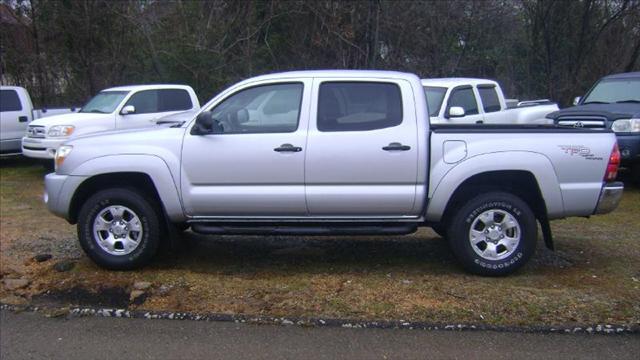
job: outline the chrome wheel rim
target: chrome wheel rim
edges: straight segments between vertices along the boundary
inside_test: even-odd
[[[127,207],[118,205],[112,205],[101,210],[95,218],[93,224],[93,230],[94,238],[101,249],[111,255],[121,256],[126,255],[134,251],[140,244],[143,234],[143,230],[140,219],[136,213]]]
[[[521,227],[518,221],[511,214],[506,211],[497,209],[492,209],[483,212],[474,219],[469,231],[469,238],[470,244],[476,254],[484,259],[495,261],[504,259],[512,255],[518,247],[521,237]]]

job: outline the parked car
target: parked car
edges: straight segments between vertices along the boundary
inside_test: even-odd
[[[610,129],[615,132],[622,157],[622,166],[629,168],[636,183],[640,184],[640,72],[632,72],[607,76],[601,79],[589,90],[585,96],[576,98],[573,106],[547,115],[558,125],[573,127],[582,127],[590,129]]]
[[[27,132],[22,141],[22,151],[25,156],[43,159],[53,159],[57,149],[61,144],[74,137],[84,134],[117,129],[139,128],[155,126],[156,119],[167,115],[190,110],[197,110],[201,107],[194,91],[190,86],[178,85],[137,85],[111,88],[102,91],[86,103],[78,113],[50,117],[34,121],[28,126]]]
[[[66,108],[34,109],[32,103],[29,93],[25,88],[16,86],[0,86],[0,154],[6,155],[11,154],[19,154],[21,151],[21,140],[24,135],[28,125],[32,120],[57,115],[75,112],[79,109],[73,108]]]
[[[522,101],[511,99],[506,99],[500,86],[497,82],[486,79],[462,78],[441,78],[437,79],[423,79],[421,83],[424,87],[430,111],[431,124],[455,124],[466,123],[505,124],[541,124],[552,123],[544,116],[559,109],[556,104],[547,99],[540,100]]]
[[[131,269],[144,265],[155,255],[162,237],[187,224],[195,232],[205,234],[268,234],[272,235],[407,234],[422,226],[431,226],[447,237],[455,254],[469,272],[487,275],[506,275],[521,267],[533,255],[537,239],[537,221],[541,224],[547,244],[552,246],[548,220],[611,212],[618,204],[624,187],[614,181],[619,158],[614,135],[608,131],[590,131],[585,129],[508,125],[430,125],[428,107],[420,79],[413,74],[379,71],[301,71],[258,76],[233,85],[206,104],[196,118],[178,127],[160,127],[147,131],[120,131],[78,137],[61,146],[56,155],[57,171],[45,177],[47,208],[77,226],[81,247],[98,265],[112,269]]]

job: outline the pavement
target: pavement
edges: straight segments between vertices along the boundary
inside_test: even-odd
[[[350,329],[334,327],[310,327],[261,325],[208,321],[127,319],[92,317],[48,318],[39,313],[29,312],[16,313],[4,310],[0,314],[0,358],[4,360],[17,359],[276,359],[422,359],[426,358],[469,359],[504,359],[542,357],[546,359],[584,359],[595,358],[622,359],[637,359],[640,352],[640,334],[608,335],[522,333],[485,331],[440,331],[381,329]]]

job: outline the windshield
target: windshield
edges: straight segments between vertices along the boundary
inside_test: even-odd
[[[609,103],[632,102],[640,102],[640,78],[634,79],[612,79],[600,81],[590,92],[585,98],[582,104],[597,103]]]
[[[447,90],[447,88],[441,87],[437,87],[425,86],[424,88],[430,114],[430,116],[437,116],[438,114]]]
[[[128,91],[104,91],[99,93],[85,104],[80,111],[82,113],[112,113],[125,97],[128,93]]]

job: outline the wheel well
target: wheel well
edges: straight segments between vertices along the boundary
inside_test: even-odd
[[[77,223],[78,214],[82,205],[87,199],[98,191],[110,188],[121,187],[134,189],[143,192],[144,196],[154,200],[157,204],[161,204],[158,192],[150,177],[147,174],[134,172],[119,172],[115,173],[107,173],[94,176],[82,182],[74,194],[70,203],[69,216],[69,222],[73,224]]]
[[[477,174],[471,177],[458,186],[454,193],[449,200],[445,209],[441,222],[446,224],[453,215],[455,209],[460,207],[467,200],[482,193],[499,190],[511,193],[519,197],[529,205],[537,218],[540,220],[545,219],[547,215],[545,203],[534,175],[527,171],[514,171],[494,171]]]

